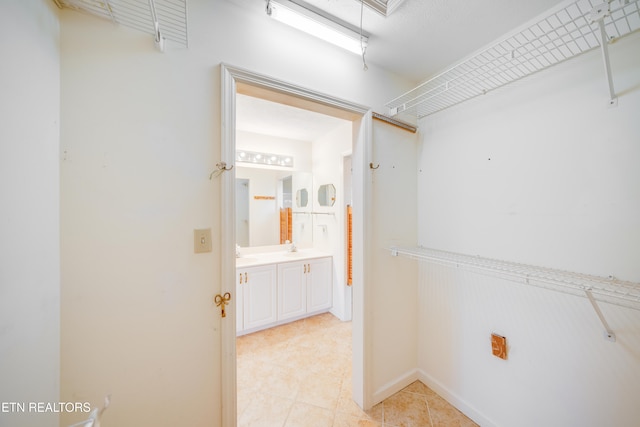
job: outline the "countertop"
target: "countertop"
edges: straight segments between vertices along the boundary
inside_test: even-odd
[[[259,266],[264,265],[298,261],[319,258],[329,257],[333,256],[329,253],[313,249],[300,249],[294,252],[282,251],[243,254],[239,257],[236,257],[236,268]]]

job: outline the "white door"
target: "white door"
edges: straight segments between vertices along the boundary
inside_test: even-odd
[[[220,263],[221,267],[222,285],[221,293],[229,292],[236,299],[235,260],[236,230],[235,205],[235,140],[235,99],[238,84],[242,84],[245,91],[251,86],[274,91],[280,99],[297,100],[306,106],[319,105],[325,115],[329,112],[354,123],[353,144],[354,176],[353,191],[361,196],[354,198],[354,209],[358,209],[354,216],[354,277],[353,372],[354,398],[360,406],[369,408],[370,392],[365,383],[368,379],[365,375],[365,337],[364,304],[366,291],[363,286],[369,274],[363,266],[368,257],[368,249],[364,247],[365,217],[371,187],[367,180],[368,175],[365,166],[369,160],[369,150],[371,135],[371,114],[366,107],[327,96],[320,93],[263,76],[248,71],[227,66],[221,64],[222,94],[221,123],[222,129],[221,160],[227,164],[226,172],[220,174],[220,187],[223,207]],[[222,426],[231,427],[237,426],[236,399],[236,357],[235,346],[236,332],[235,311],[221,323],[222,336],[220,376],[221,380],[221,412]],[[236,310],[235,306],[231,304],[231,310]]]

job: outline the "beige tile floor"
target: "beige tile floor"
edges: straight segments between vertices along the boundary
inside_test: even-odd
[[[238,427],[340,427],[363,426],[396,427],[477,426],[473,422],[422,383],[415,382],[364,413],[351,399],[351,323],[341,321],[327,313],[237,338],[238,394]]]

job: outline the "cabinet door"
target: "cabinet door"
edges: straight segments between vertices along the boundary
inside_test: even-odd
[[[243,311],[244,330],[251,329],[270,324],[275,323],[277,319],[276,304],[276,265],[269,265],[243,269],[247,273],[245,283],[242,283],[244,304]]]
[[[278,320],[282,320],[295,317],[303,316],[306,312],[306,270],[307,262],[291,262],[278,265]]]
[[[244,271],[237,269],[236,272],[236,296],[235,300],[236,314],[236,329],[237,333],[243,332],[244,326],[244,282],[245,280],[244,275]]]
[[[333,289],[332,280],[333,276],[332,271],[332,259],[330,258],[320,258],[307,261],[307,312],[310,313],[331,308],[332,306],[332,293]]]

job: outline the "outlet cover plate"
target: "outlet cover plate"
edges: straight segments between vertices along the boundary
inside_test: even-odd
[[[492,354],[497,357],[506,360],[507,358],[507,348],[506,337],[504,337],[494,333],[492,333],[491,336]]]

